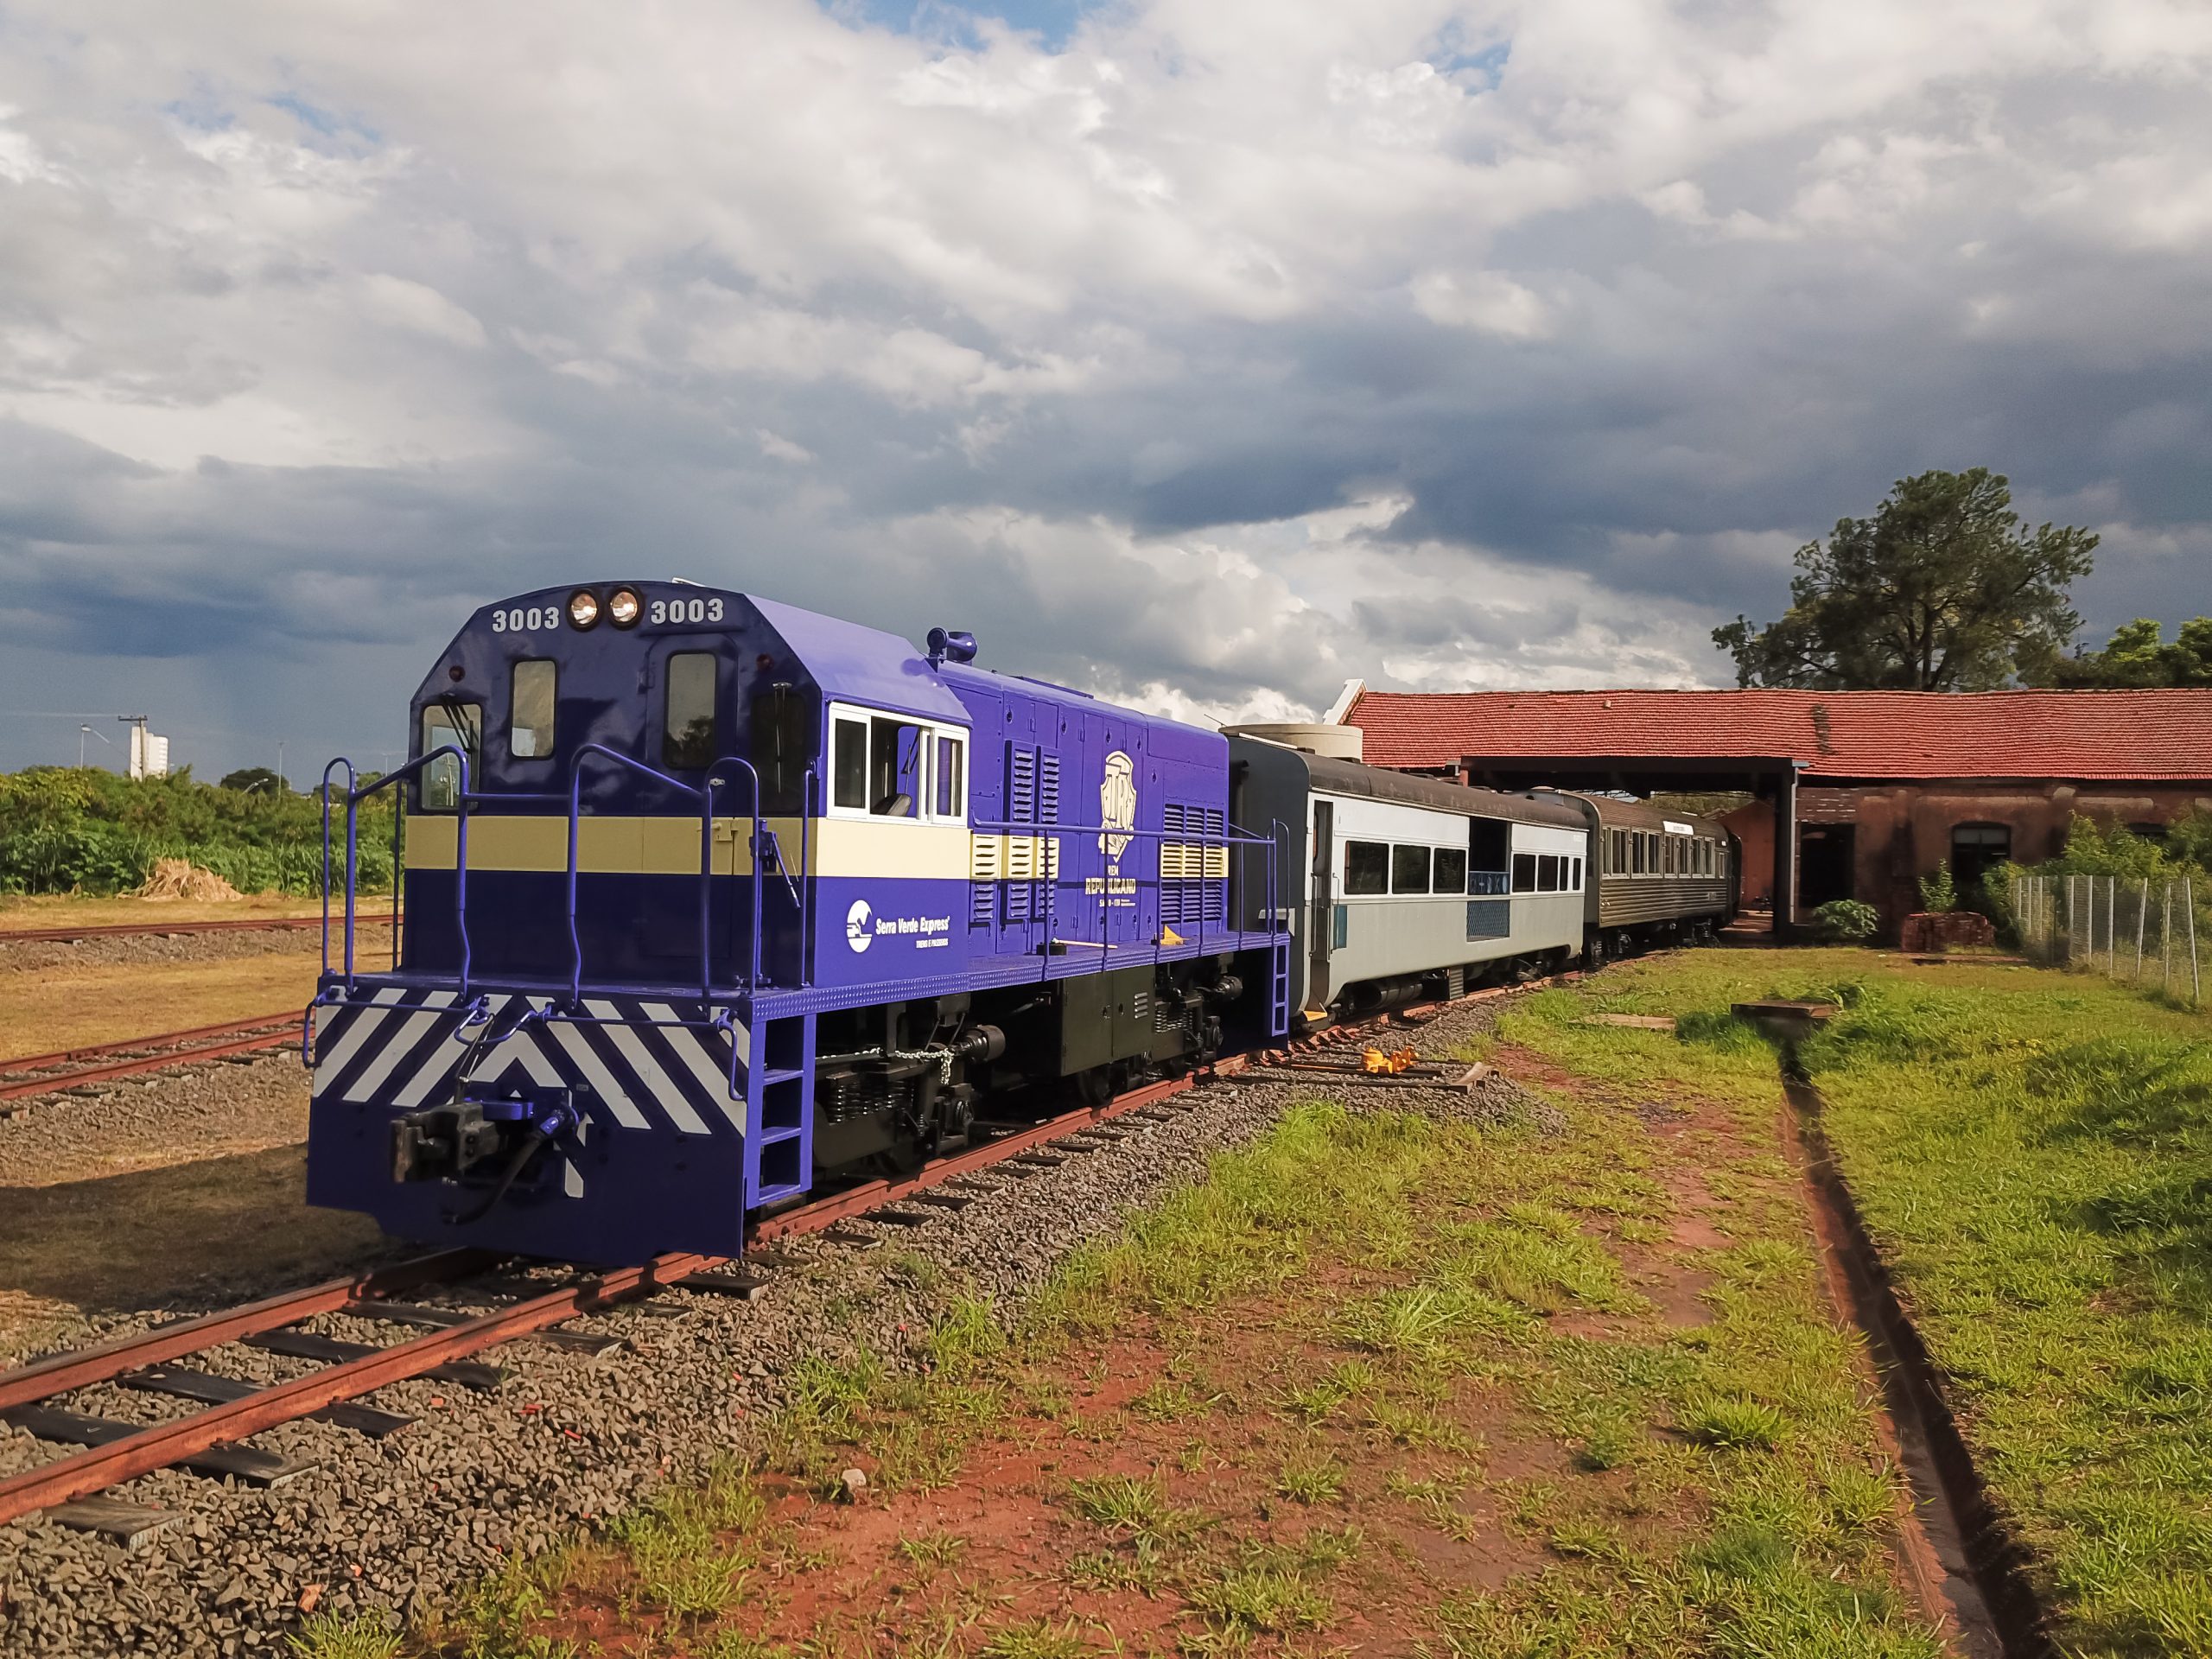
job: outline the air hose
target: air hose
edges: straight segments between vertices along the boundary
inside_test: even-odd
[[[495,1184],[481,1201],[465,1212],[448,1212],[444,1218],[448,1225],[467,1226],[481,1219],[501,1201],[533,1155],[553,1139],[554,1127],[545,1122],[534,1122],[516,1148]]]

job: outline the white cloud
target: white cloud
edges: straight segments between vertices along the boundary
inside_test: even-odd
[[[2170,549],[2202,547],[2212,503],[2192,442],[2212,411],[2212,12],[2184,0],[1910,0],[1673,7],[1637,0],[1142,0],[1087,12],[1061,51],[994,22],[927,37],[849,25],[807,0],[616,9],[567,0],[435,9],[36,0],[10,10],[0,104],[0,416],[16,422],[18,462],[0,467],[0,582],[53,597],[0,621],[10,642],[71,628],[90,675],[139,635],[67,620],[81,570],[155,610],[239,581],[235,626],[308,642],[325,598],[366,581],[429,633],[476,583],[709,560],[732,545],[779,550],[745,580],[804,587],[830,606],[1007,582],[1045,607],[1022,648],[1177,708],[1283,711],[1353,672],[1414,686],[1716,677],[1710,621],[1778,603],[1789,548],[1920,466],[1986,462],[2110,525],[2102,603],[2202,607]],[[384,696],[413,674],[394,643]],[[323,596],[256,613],[256,594]]]

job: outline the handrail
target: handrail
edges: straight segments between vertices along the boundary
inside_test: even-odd
[[[466,917],[467,849],[468,830],[469,761],[467,751],[452,745],[443,745],[359,788],[349,787],[346,824],[346,934],[345,944],[346,985],[349,994],[355,987],[354,945],[358,848],[357,823],[359,802],[413,775],[442,756],[454,755],[460,767],[455,868],[455,912],[461,955],[459,994],[464,996],[468,993],[473,957]],[[395,903],[399,874],[395,867]]]
[[[341,766],[346,769],[349,800],[358,780],[358,774],[349,760],[343,756],[334,758],[326,766],[320,786],[322,851],[321,891],[321,973],[326,976],[329,971],[329,931],[332,879],[331,859],[331,779],[333,772]],[[350,938],[353,921],[350,904],[346,917],[346,931]],[[353,874],[349,857],[348,884],[350,892]],[[395,904],[398,880],[395,863]]]
[[[709,791],[683,783],[606,745],[588,741],[579,747],[571,763],[568,817],[567,921],[572,948],[572,966],[569,1005],[581,1002],[583,952],[577,918],[578,849],[583,762],[596,753],[684,794],[711,803]],[[705,853],[702,870],[702,893],[700,922],[701,973],[703,996],[711,993],[711,938],[709,890],[705,884],[711,869],[711,813],[704,818]]]
[[[714,774],[726,767],[742,767],[750,784],[752,798],[751,836],[753,896],[751,956],[748,984],[757,987],[760,982],[765,888],[763,880],[763,838],[765,831],[760,788],[757,770],[744,758],[732,754],[717,760],[707,772],[702,837],[702,878],[711,878],[715,789],[721,780]],[[702,912],[711,912],[711,887],[702,893]],[[711,979],[702,982],[702,999],[711,994]]]

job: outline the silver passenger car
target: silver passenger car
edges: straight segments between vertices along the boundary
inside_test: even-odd
[[[1563,966],[1581,953],[1592,906],[1589,820],[1583,803],[1552,793],[1505,794],[1365,766],[1230,733],[1232,817],[1246,833],[1276,839],[1280,901],[1301,945],[1292,952],[1292,1005],[1309,1019],[1364,1014],[1427,997],[1455,995],[1478,983]],[[1247,906],[1266,903],[1249,881],[1241,885]],[[1252,914],[1242,925],[1256,928],[1267,924]]]

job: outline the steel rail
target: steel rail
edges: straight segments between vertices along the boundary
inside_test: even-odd
[[[296,1009],[286,1009],[271,1014],[184,1030],[24,1057],[0,1059],[0,1076],[115,1054],[175,1045],[188,1041],[260,1030],[283,1024],[288,1027],[299,1018]]]
[[[0,1084],[0,1101],[58,1091],[84,1084],[288,1045],[294,1039],[289,1023],[297,1016],[289,1013],[279,1017],[286,1023],[283,1029],[209,1046],[179,1048],[140,1058],[66,1071]],[[0,1065],[0,1073],[11,1073],[24,1068],[23,1061]],[[149,1039],[119,1047],[145,1047],[161,1039]]]
[[[289,1325],[316,1314],[361,1307],[389,1294],[463,1276],[501,1259],[497,1254],[473,1249],[440,1251],[350,1277],[329,1281],[220,1312],[176,1321],[88,1349],[73,1351],[0,1374],[0,1410],[31,1404],[158,1363]]]
[[[672,1252],[641,1267],[614,1270],[353,1360],[336,1363],[228,1404],[210,1408],[0,1480],[0,1523],[137,1478],[205,1452],[598,1308],[649,1294],[691,1274],[724,1265],[728,1258]],[[373,1274],[333,1281],[0,1374],[0,1410],[34,1402],[323,1313],[351,1312],[373,1319],[378,1296],[426,1281],[456,1277],[474,1269],[479,1252],[444,1252]],[[1188,1077],[1141,1087],[1099,1107],[1077,1109],[926,1166],[910,1178],[868,1184],[762,1222],[753,1232],[756,1243],[824,1230],[842,1221],[1188,1090],[1197,1079]],[[1220,1073],[1240,1069],[1241,1057],[1222,1062]]]
[[[12,930],[0,924],[0,944],[35,942],[69,942],[109,937],[155,936],[224,931],[286,931],[319,927],[319,917],[301,918],[227,918],[188,922],[105,924],[72,927]],[[394,920],[388,912],[359,918],[364,924],[382,925]]]
[[[0,1522],[110,1488],[209,1450],[423,1373],[514,1338],[659,1288],[664,1284],[715,1264],[720,1259],[679,1252],[640,1267],[616,1269],[352,1360],[340,1362],[239,1399],[157,1425],[0,1480]]]

